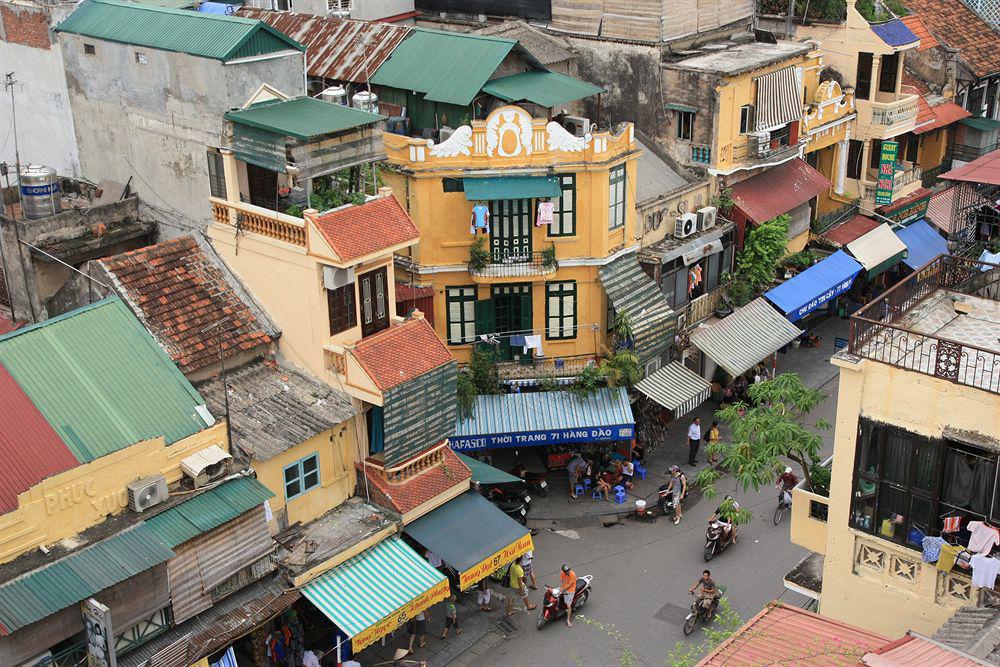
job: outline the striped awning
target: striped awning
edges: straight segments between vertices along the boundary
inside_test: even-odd
[[[714,361],[733,377],[740,375],[766,359],[801,334],[800,330],[779,313],[764,298],[759,297],[718,322],[691,334],[691,343]]]
[[[351,637],[353,650],[357,652],[387,635],[407,620],[447,597],[449,593],[449,582],[445,577],[397,537],[390,537],[305,585],[301,590],[305,597],[344,632]]]
[[[756,127],[758,131],[775,129],[802,117],[802,95],[794,67],[790,66],[755,78],[757,85]]]
[[[635,342],[635,352],[642,364],[659,355],[672,343],[676,328],[676,316],[659,287],[642,269],[635,252],[628,252],[599,269],[598,277],[616,313],[628,312],[631,316]]]
[[[688,413],[707,399],[711,391],[711,383],[676,361],[665,366],[636,384],[635,388],[649,398],[665,408],[672,410],[674,419]]]

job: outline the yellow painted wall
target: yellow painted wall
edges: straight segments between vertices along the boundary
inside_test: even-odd
[[[830,504],[823,587],[820,609],[822,614],[871,629],[889,636],[899,636],[909,629],[925,634],[932,634],[962,602],[956,599],[942,598],[937,593],[938,573],[932,565],[918,563],[916,576],[911,582],[894,573],[892,558],[920,562],[920,553],[848,528],[859,414],[878,421],[899,426],[917,434],[940,438],[945,426],[988,434],[1000,433],[1000,396],[972,388],[867,360],[855,363],[835,358],[835,364],[841,367],[840,375]],[[855,554],[862,544],[867,544],[886,554],[884,570],[855,565]]]
[[[352,495],[355,487],[356,475],[355,463],[358,457],[358,449],[353,426],[349,420],[265,461],[254,461],[253,466],[257,473],[258,480],[276,494],[269,502],[276,519],[283,509],[287,510],[287,525],[310,522],[339,505]],[[320,485],[286,502],[283,480],[283,468],[314,453],[319,453]],[[272,528],[278,527],[272,521]]]
[[[938,167],[942,164],[946,151],[949,131],[946,126],[920,136],[917,164],[925,171]]]
[[[160,438],[144,441],[46,479],[18,496],[19,508],[0,516],[0,562],[6,562],[29,550],[67,538],[98,524],[127,507],[127,485],[146,476],[162,474],[166,477],[168,485],[178,482],[182,476],[180,460],[211,445],[216,445],[228,451],[225,422],[220,420],[215,425],[169,446]]]
[[[811,502],[828,504],[827,498],[797,487],[793,492],[790,537],[792,543],[820,554],[825,554],[827,537],[827,523],[813,518],[809,516]]]

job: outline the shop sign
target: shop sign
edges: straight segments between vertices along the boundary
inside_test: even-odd
[[[879,172],[876,185],[875,204],[880,205],[891,204],[894,185],[894,177],[896,162],[898,151],[898,142],[887,141],[881,143]]]
[[[481,580],[528,551],[533,550],[533,545],[530,533],[523,536],[512,544],[491,555],[471,568],[460,572],[460,590],[466,590]]]
[[[929,204],[930,198],[930,194],[903,205],[897,210],[884,210],[880,211],[881,215],[894,221],[903,224],[908,224],[921,218],[925,217]]]
[[[550,445],[557,444],[629,440],[633,439],[635,429],[634,424],[564,429],[545,431],[494,434],[450,437],[449,442],[453,449],[461,451]]]
[[[388,616],[351,638],[352,649],[357,652],[387,636],[394,631],[400,628],[422,611],[447,598],[450,593],[450,583],[447,579],[443,579],[426,592],[406,604]]]
[[[794,313],[795,317],[788,319],[793,322],[796,321],[812,311],[827,303],[836,297],[850,289],[854,279],[854,275],[826,291],[798,309]]]
[[[117,667],[112,628],[110,608],[91,598],[82,603],[82,615],[84,622],[86,636],[87,660],[88,667]]]

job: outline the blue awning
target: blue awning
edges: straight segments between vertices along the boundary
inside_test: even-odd
[[[561,194],[561,188],[558,177],[553,176],[503,176],[479,178],[468,177],[463,179],[463,185],[467,200],[475,201],[547,198],[558,198]]]
[[[879,36],[881,40],[889,46],[897,47],[917,42],[918,38],[901,20],[897,18],[881,24],[871,24],[872,31]]]
[[[786,315],[790,321],[795,322],[849,289],[854,279],[863,267],[842,250],[838,251],[773,289],[763,294],[767,299]]]
[[[627,393],[623,387],[610,389],[604,388],[584,397],[561,391],[477,396],[470,417],[457,419],[455,436],[449,439],[454,450],[473,450],[538,446],[556,444],[629,440],[634,437],[635,423]]]
[[[938,256],[944,254],[948,254],[947,241],[928,224],[925,219],[920,219],[904,228],[896,231],[896,235],[907,247],[908,252],[907,257],[903,259],[903,263],[912,269],[916,269],[926,264]]]

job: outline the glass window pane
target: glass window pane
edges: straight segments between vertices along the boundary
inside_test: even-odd
[[[890,431],[887,438],[884,468],[881,475],[882,479],[892,481],[902,485],[908,484],[908,477],[913,443],[909,435],[895,431]]]
[[[921,439],[916,442],[914,449],[915,469],[913,484],[914,489],[930,493],[934,491],[936,479],[936,467],[938,455],[938,447],[933,441],[926,439]]]
[[[302,463],[302,468],[304,473],[315,471],[317,467],[318,462],[318,458],[315,456],[311,456],[311,457],[304,459]]]
[[[286,483],[285,488],[286,497],[290,498],[297,495],[301,492],[301,488],[298,480]]]
[[[875,512],[876,489],[878,485],[873,481],[862,478],[858,480],[857,489],[854,500],[854,508],[852,514],[852,525],[856,528],[868,532],[873,532],[875,524],[874,516]]]
[[[888,484],[884,483],[880,485],[878,498],[876,520],[876,530],[878,535],[884,538],[899,542],[904,542],[906,538],[905,529],[909,511],[908,494],[903,490]]]
[[[284,478],[286,482],[293,480],[298,478],[299,474],[297,465],[293,465],[288,467],[284,469]]]
[[[305,475],[303,488],[307,490],[314,487],[318,485],[319,481],[319,477],[318,472],[314,471]]]

